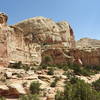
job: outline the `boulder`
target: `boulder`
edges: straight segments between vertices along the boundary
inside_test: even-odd
[[[0,96],[4,96],[8,95],[9,91],[9,88],[5,85],[0,85]]]
[[[12,72],[6,72],[5,75],[7,79],[11,78],[12,76]]]
[[[26,92],[23,86],[21,85],[23,84],[17,83],[13,83],[8,85],[9,89],[9,96],[11,96],[18,97],[18,96],[26,94]]]

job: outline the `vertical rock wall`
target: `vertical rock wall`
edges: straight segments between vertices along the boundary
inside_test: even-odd
[[[22,63],[27,64],[32,64],[39,65],[41,62],[41,47],[36,43],[32,43],[29,39],[25,38],[24,38],[23,34],[23,30],[20,29],[20,28],[12,26],[7,26],[7,18],[4,17],[8,17],[5,14],[1,13],[0,16],[0,23],[1,21],[0,26],[0,65],[3,66],[8,66],[9,63],[14,63],[20,61],[22,61]]]

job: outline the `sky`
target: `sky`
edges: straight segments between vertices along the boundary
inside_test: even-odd
[[[0,12],[4,12],[8,14],[9,18],[8,23],[9,24],[11,25],[23,20],[25,20],[25,19],[37,16],[41,16],[45,17],[50,18],[57,22],[60,21],[67,21],[71,26],[73,30],[75,35],[75,39],[78,40],[81,38],[82,38],[86,37],[100,40],[100,6],[100,0],[0,0]]]

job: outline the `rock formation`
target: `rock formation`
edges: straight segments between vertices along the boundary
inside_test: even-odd
[[[34,17],[36,18],[31,18],[16,24],[14,26],[20,27],[24,32],[24,36],[28,38],[33,42],[39,43],[39,44],[43,46],[46,45],[60,44],[65,46],[69,48],[75,47],[74,34],[72,29],[68,23],[64,21],[62,22],[57,23],[50,19],[42,17]]]
[[[54,63],[56,64],[59,63],[64,63],[69,60],[69,58],[65,53],[64,55],[63,49],[68,49],[75,48],[75,44],[74,35],[73,31],[69,24],[65,21],[59,22],[57,23],[50,19],[42,17],[34,17],[36,18],[31,18],[18,23],[13,26],[18,27],[20,27],[23,31],[25,39],[26,38],[31,39],[29,40],[33,42],[31,43],[39,43],[37,44],[41,45],[42,53],[42,61],[44,64],[44,60],[45,56],[52,56],[52,61],[54,61],[49,63],[53,63],[52,64]]]
[[[82,50],[78,49],[72,50],[69,51],[68,54],[73,57],[73,62],[75,62],[75,63],[87,66],[99,66],[100,64],[100,48],[99,48],[95,50],[89,49],[87,48],[85,51],[84,49]]]
[[[8,66],[9,63],[13,63],[15,62],[22,61],[22,63],[27,64],[34,64],[39,65],[41,62],[41,50],[40,46],[36,43],[32,43],[29,39],[25,38],[24,38],[23,34],[23,30],[15,26],[8,26],[7,23],[7,19],[8,19],[7,15],[6,15],[3,13],[1,13],[0,16],[0,66]]]
[[[79,59],[82,61],[83,65],[87,65],[92,66],[90,65],[95,66],[99,66],[100,64],[100,40],[91,39],[87,38],[84,38],[80,39],[80,40],[76,42],[76,50],[72,50],[70,51],[70,55],[74,56],[75,60],[76,58],[78,62]]]
[[[57,23],[50,19],[42,17],[36,17],[25,20],[16,24],[12,26],[8,26],[7,23],[8,16],[3,13],[1,13],[0,16],[0,66],[6,66],[10,63],[12,63],[20,61],[25,64],[31,64],[40,65],[41,61],[43,62],[41,63],[47,63],[47,62],[46,58],[49,57],[49,64],[60,64],[69,62],[73,62],[80,63],[84,65],[100,65],[100,52],[99,54],[100,48],[100,41],[95,40],[86,38],[80,40],[75,43],[74,34],[74,33],[71,27],[66,21],[58,22]]]
[[[40,89],[40,100],[53,100],[55,99],[55,95],[57,91],[64,91],[64,87],[66,83],[66,81],[69,81],[73,75],[83,80],[88,83],[92,83],[100,78],[100,74],[97,74],[93,76],[82,76],[81,74],[75,75],[75,71],[73,68],[73,70],[69,68],[64,70],[64,66],[62,66],[63,68],[61,69],[54,67],[53,64],[59,64],[70,63],[75,63],[87,66],[99,66],[100,64],[100,41],[93,40],[85,38],[75,42],[74,38],[74,34],[72,29],[70,25],[66,22],[65,21],[57,23],[50,19],[42,17],[37,17],[28,19],[11,26],[7,26],[7,20],[8,18],[6,14],[2,13],[0,13],[0,96],[3,96],[10,99],[6,99],[9,100],[14,99],[19,97],[22,95],[30,94],[30,84],[34,81],[38,82],[37,81],[41,84]],[[30,67],[32,68],[15,69],[11,66],[7,68],[3,66],[7,66],[11,63],[19,62],[20,61],[24,64],[40,65],[41,64],[51,64],[52,66],[53,67],[47,66],[38,66],[34,66],[34,68]],[[50,68],[54,69],[53,70],[53,75],[47,73],[50,72]],[[56,85],[52,87],[52,84],[55,82]],[[19,64],[21,68],[22,64],[21,65]],[[57,82],[55,81],[57,78]],[[47,68],[42,68],[45,67]],[[36,70],[31,70],[34,69]],[[84,74],[84,69],[83,72]]]
[[[90,48],[95,49],[100,48],[100,40],[93,39],[87,38],[83,38],[77,41],[76,42],[76,47],[80,49]]]

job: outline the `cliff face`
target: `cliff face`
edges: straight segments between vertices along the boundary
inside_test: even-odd
[[[16,24],[14,26],[20,27],[24,32],[24,36],[28,38],[33,42],[35,42],[41,45],[42,46],[46,45],[59,44],[63,45],[69,48],[75,47],[74,34],[72,29],[68,23],[64,21],[62,22],[57,23],[50,19],[42,17],[34,17],[36,18],[31,18]]]
[[[81,49],[70,50],[68,53],[69,55],[73,57],[73,62],[78,64],[90,66],[99,66],[100,64],[100,48],[99,48],[95,50],[89,49],[85,50],[83,49],[79,50]]]
[[[99,66],[100,64],[100,40],[91,39],[87,38],[84,38],[80,39],[80,40],[76,42],[76,47],[77,49],[75,50],[71,50],[70,54],[73,55],[77,62],[79,63],[79,60],[81,60],[82,64],[87,65]]]
[[[48,51],[50,48],[52,52],[49,52],[50,56],[54,51],[57,53],[61,53],[60,55],[63,55],[62,52],[58,52],[60,48],[61,50],[64,48],[75,48],[75,43],[73,30],[72,29],[68,23],[63,21],[58,23],[55,22],[50,19],[42,17],[39,17],[31,18],[16,24],[12,26],[8,26],[6,23],[8,18],[4,13],[5,17],[1,13],[1,28],[0,32],[1,36],[1,41],[3,38],[2,39],[3,35],[5,39],[3,43],[0,44],[0,47],[2,47],[1,52],[1,56],[0,56],[2,60],[1,62],[6,62],[6,66],[7,65],[11,62],[11,63],[13,62],[22,61],[22,63],[26,63],[31,64],[29,63],[34,63],[37,65],[39,65],[43,59],[44,56],[43,56],[41,60],[41,55],[45,55],[44,54],[44,53],[48,53]],[[59,55],[54,56],[56,57],[54,58],[58,61],[59,61],[63,58],[61,57],[59,59]],[[63,59],[62,62],[65,62]],[[41,51],[42,49],[42,53]]]
[[[77,41],[76,42],[76,47],[80,49],[91,48],[93,49],[100,48],[100,40],[93,39],[87,38],[83,38]]]
[[[23,34],[23,30],[17,27],[11,26],[9,26],[6,24],[7,20],[7,16],[5,14],[1,13],[0,16],[0,23],[1,21],[0,26],[0,66],[8,66],[9,63],[13,63],[15,62],[22,61],[22,63],[27,64],[35,64],[37,65],[41,63],[41,49],[39,45],[35,43],[31,43],[30,40],[24,38]]]
[[[16,24],[13,26],[19,27],[23,30],[24,36],[24,37],[28,39],[33,43],[39,43],[37,44],[41,45],[42,53],[41,52],[42,58],[42,63],[45,63],[45,57],[47,56],[51,57],[52,61],[48,63],[55,64],[67,63],[65,62],[69,60],[69,59],[67,55],[65,53],[64,55],[63,48],[64,50],[68,49],[75,48],[75,43],[73,30],[72,29],[68,23],[64,21],[60,22],[57,23],[50,19],[42,17],[34,17],[36,18],[31,18]]]
[[[57,23],[50,19],[42,17],[37,17],[28,19],[18,23],[12,26],[8,26],[6,23],[8,18],[5,14],[1,13],[0,16],[0,66],[6,66],[10,63],[21,61],[26,64],[31,64],[40,65],[42,60],[42,63],[56,64],[60,64],[70,62],[74,62],[79,64],[88,65],[100,65],[100,41],[90,39],[86,38],[80,40],[75,43],[73,30],[72,29],[68,23],[64,21],[63,22],[59,22]],[[47,60],[49,59],[50,61],[48,62]]]

